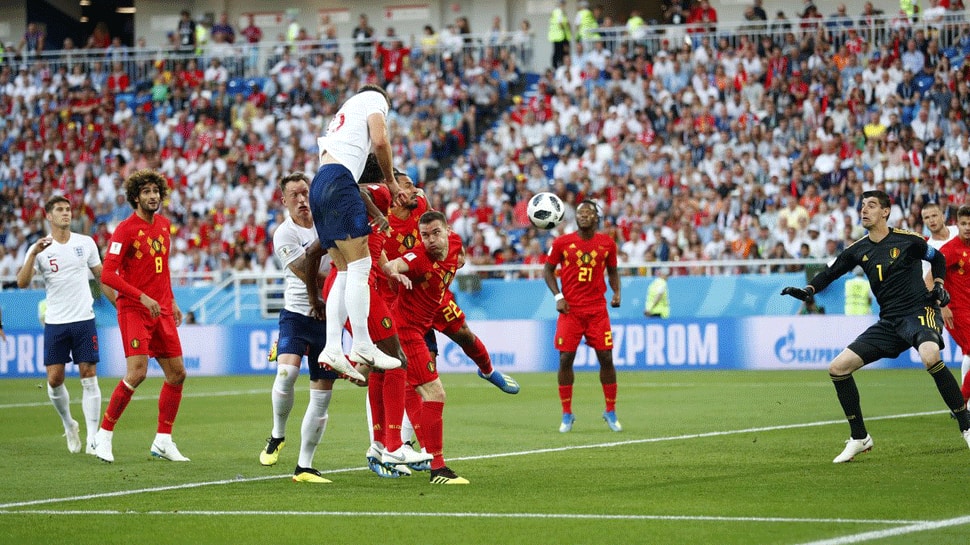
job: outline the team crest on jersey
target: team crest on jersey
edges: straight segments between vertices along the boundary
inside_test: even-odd
[[[130,344],[133,349],[135,349],[139,348],[140,345],[140,341],[137,339],[132,339],[130,343]]]
[[[83,257],[84,253],[83,248],[79,246],[75,246],[74,249],[75,254],[79,257]]]
[[[427,363],[427,368],[429,373],[434,373],[435,371],[435,362],[436,361],[432,360]]]
[[[450,284],[454,276],[452,272],[448,271],[446,271],[442,278],[443,283],[446,285]]]
[[[889,254],[890,258],[895,260],[899,257],[900,253],[900,249],[895,247],[890,250]]]
[[[150,243],[152,250],[156,252],[160,252],[162,248],[162,241],[160,236],[158,239],[151,239]]]
[[[392,321],[390,317],[384,317],[381,321],[381,325],[384,329],[389,330],[391,329],[392,325]]]
[[[412,234],[408,234],[404,236],[402,242],[403,246],[408,249],[413,249],[416,243],[416,237]]]

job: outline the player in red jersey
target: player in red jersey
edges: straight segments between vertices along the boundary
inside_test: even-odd
[[[429,352],[424,339],[425,333],[429,330],[440,307],[442,299],[455,275],[461,253],[460,238],[452,234],[442,213],[431,210],[421,215],[418,224],[419,235],[422,245],[385,264],[382,269],[390,277],[402,284],[395,305],[395,315],[408,317],[399,328],[401,343],[408,360],[407,374],[408,382],[420,396],[423,401],[417,414],[409,414],[415,424],[415,430],[422,445],[433,456],[430,481],[434,484],[468,484],[467,480],[459,476],[446,466],[443,457],[443,411],[445,400],[445,391],[437,372],[434,359]]]
[[[623,430],[615,414],[616,374],[612,356],[613,341],[610,321],[605,302],[605,290],[604,270],[608,275],[610,288],[614,292],[609,306],[620,307],[621,287],[617,266],[617,247],[615,241],[606,235],[596,232],[600,218],[597,203],[585,199],[576,208],[577,231],[555,239],[546,260],[544,278],[556,301],[556,308],[559,313],[555,338],[555,347],[560,353],[558,377],[559,391],[563,414],[559,431],[563,433],[570,431],[575,420],[571,405],[574,377],[573,364],[580,339],[585,337],[587,344],[594,349],[600,366],[600,380],[605,397],[606,407],[603,417],[610,429],[617,432]],[[562,282],[562,292],[555,275],[558,265]]]
[[[964,205],[957,210],[957,221],[958,235],[942,246],[940,251],[946,259],[946,276],[947,290],[951,295],[950,305],[941,308],[941,314],[946,328],[964,355],[964,364],[961,369],[961,391],[965,402],[970,401],[970,381],[967,376],[968,372],[966,364],[970,349],[970,206]]]
[[[520,388],[516,381],[508,375],[494,370],[487,349],[467,324],[464,313],[455,300],[452,292],[447,290],[432,325],[433,329],[442,332],[455,342],[476,365],[480,377],[490,382],[506,393],[515,394],[519,392]],[[388,259],[394,259],[413,249],[418,243],[418,219],[429,209],[427,200],[421,191],[415,187],[412,180],[403,173],[398,176],[397,181],[403,192],[407,195],[406,204],[402,206],[396,205],[391,207],[389,217],[392,233],[385,245],[385,251]]]
[[[186,375],[177,328],[182,322],[182,314],[173,296],[169,266],[171,224],[168,219],[157,213],[168,191],[165,178],[156,172],[147,169],[133,172],[125,182],[126,198],[134,210],[133,214],[119,224],[111,237],[104,262],[101,282],[117,291],[117,314],[125,351],[127,367],[126,375],[115,388],[94,441],[95,455],[106,462],[113,462],[112,439],[114,427],[130,400],[135,389],[146,379],[149,355],[156,358],[165,375],[159,398],[159,411],[157,433],[150,450],[153,457],[173,461],[189,461],[177,448],[171,437],[172,427],[178,411]]]

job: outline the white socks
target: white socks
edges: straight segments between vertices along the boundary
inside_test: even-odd
[[[333,391],[311,389],[309,404],[302,423],[301,432],[301,444],[299,457],[297,465],[300,467],[309,468],[313,467],[313,458],[317,447],[326,429],[328,417],[328,408]]]
[[[49,397],[55,409],[62,420],[65,430],[72,429],[73,421],[70,410],[70,395],[64,384],[54,388],[48,383],[47,388]]]
[[[960,382],[961,386],[963,385],[965,380],[967,380],[967,373],[970,372],[970,355],[964,355],[962,360],[961,367],[961,372],[960,374],[961,378]]]
[[[343,354],[342,338],[344,327],[347,317],[347,310],[345,302],[345,294],[348,276],[346,271],[338,271],[333,285],[327,297],[326,308],[326,341],[324,352],[332,355]]]
[[[277,364],[277,371],[271,394],[273,410],[273,428],[271,433],[272,437],[281,438],[285,437],[285,430],[288,418],[294,403],[294,386],[299,374],[299,367],[282,364]]]
[[[406,411],[405,411],[401,427],[401,439],[402,443],[406,443],[413,440],[415,435],[413,425]]]
[[[373,354],[375,347],[369,334],[367,321],[370,305],[370,289],[368,282],[372,264],[372,259],[368,257],[347,264],[347,276],[345,298],[346,309],[349,316],[353,333],[353,346],[356,351],[367,356]]]
[[[90,445],[93,441],[94,436],[99,427],[101,413],[102,395],[98,384],[98,380],[95,375],[94,377],[80,378],[82,389],[82,410],[85,418],[87,443]]]

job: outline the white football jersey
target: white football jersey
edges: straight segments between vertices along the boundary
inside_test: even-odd
[[[325,150],[351,172],[355,180],[359,180],[371,149],[372,141],[368,130],[367,119],[371,114],[380,113],[386,118],[388,111],[388,105],[383,95],[376,91],[366,91],[352,96],[342,105],[329,124],[326,135],[317,139],[321,155]]]
[[[927,243],[931,246],[938,250],[946,243],[955,238],[958,234],[958,227],[954,225],[947,226],[947,228],[949,233],[947,238],[945,240],[941,240],[935,239],[931,237],[927,239]]]
[[[957,236],[959,231],[957,226],[951,225],[947,226],[949,234],[946,240],[941,240],[935,239],[931,236],[927,241],[928,245],[938,250],[945,244]],[[924,278],[929,274],[931,267],[928,261],[922,261],[922,271]]]
[[[72,232],[66,245],[55,241],[37,255],[34,264],[35,271],[41,275],[45,284],[47,299],[46,324],[60,324],[73,323],[93,319],[95,315],[93,309],[93,299],[89,282],[92,277],[90,269],[101,264],[100,254],[96,244],[91,237]]]
[[[314,227],[306,228],[302,227],[293,222],[292,218],[287,218],[275,231],[273,238],[274,250],[283,267],[285,284],[284,295],[284,309],[307,316],[310,316],[310,305],[306,286],[302,280],[290,269],[290,265],[305,254],[307,247],[319,238]],[[321,262],[321,270],[326,270],[330,265],[325,257]]]

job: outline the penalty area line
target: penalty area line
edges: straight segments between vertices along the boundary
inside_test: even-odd
[[[880,539],[900,536],[939,529],[970,524],[970,516],[964,516],[944,520],[919,522],[897,528],[866,532],[823,540],[810,542],[802,545],[847,545]]]
[[[336,516],[386,517],[393,516],[418,517],[544,519],[614,520],[637,521],[737,522],[742,523],[754,522],[767,523],[857,524],[908,525],[904,528],[936,524],[930,521],[828,518],[766,517],[695,516],[685,515],[638,515],[579,513],[523,513],[441,512],[345,511],[263,511],[259,510],[241,511],[191,510],[166,511],[96,510],[30,510],[16,511],[0,510],[0,514],[13,515],[39,515],[48,516],[59,515],[80,516],[103,515],[101,516],[132,515],[165,516],[175,515],[184,516],[325,516],[329,517]]]

